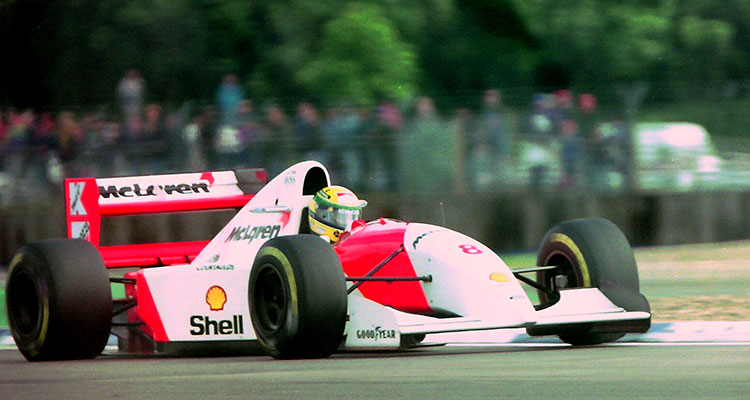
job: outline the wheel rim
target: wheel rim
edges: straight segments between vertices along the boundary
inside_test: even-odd
[[[552,251],[547,257],[542,266],[555,266],[558,268],[553,271],[547,271],[539,273],[537,281],[542,283],[546,288],[558,290],[562,288],[556,286],[554,282],[557,275],[564,275],[567,279],[567,283],[564,288],[569,288],[580,287],[581,278],[574,267],[574,263],[565,252],[558,251]],[[540,291],[539,296],[540,304],[544,304],[556,300],[549,297],[549,295]]]
[[[262,266],[257,279],[253,298],[255,313],[257,317],[258,328],[267,333],[274,333],[278,331],[282,328],[286,318],[288,302],[287,299],[287,293],[282,276],[272,265],[268,264]]]
[[[9,280],[12,284],[8,286],[7,298],[9,319],[14,330],[22,336],[28,336],[34,333],[37,328],[40,324],[43,311],[37,286],[33,278],[28,273],[20,272],[13,275]]]
[[[565,253],[557,251],[550,254],[545,265],[548,266],[558,266],[557,270],[546,274],[546,280],[552,288],[552,284],[551,280],[554,280],[555,276],[564,275],[567,279],[567,283],[566,288],[576,287],[580,287],[582,279],[574,267],[574,262]]]

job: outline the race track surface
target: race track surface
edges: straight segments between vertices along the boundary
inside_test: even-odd
[[[642,398],[665,399],[737,399],[750,397],[750,345],[718,344],[621,343],[587,348],[575,348],[560,344],[534,344],[456,345],[422,348],[410,351],[379,353],[337,354],[326,360],[278,361],[265,356],[216,358],[179,358],[104,356],[87,361],[28,363],[17,350],[0,350],[0,399],[117,398],[172,399],[213,398],[275,399],[327,399],[340,398],[395,399],[488,399],[511,398],[534,399],[625,399]]]

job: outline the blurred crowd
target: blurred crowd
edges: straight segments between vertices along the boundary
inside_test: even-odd
[[[55,113],[8,109],[0,111],[0,189],[14,186],[13,182],[56,186],[67,176],[120,176],[158,173],[264,167],[272,176],[297,161],[311,159],[322,161],[330,171],[334,182],[360,190],[423,192],[445,191],[558,190],[586,185],[587,189],[607,190],[620,187],[625,166],[622,123],[602,118],[594,94],[576,94],[568,90],[535,95],[526,111],[504,107],[501,90],[489,88],[479,95],[480,107],[439,113],[431,97],[419,97],[408,105],[385,101],[372,108],[348,104],[322,109],[309,102],[301,102],[291,110],[269,101],[255,103],[245,95],[237,77],[229,74],[220,82],[213,105],[197,107],[187,103],[178,108],[166,110],[162,105],[145,102],[145,85],[137,71],[128,71],[116,90],[119,109],[117,113],[60,111]]]

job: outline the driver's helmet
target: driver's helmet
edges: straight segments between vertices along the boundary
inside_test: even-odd
[[[315,194],[309,205],[309,220],[311,231],[316,234],[328,237],[332,243],[337,242],[345,229],[354,221],[360,219],[361,211],[367,204],[367,201],[358,199],[356,195],[350,190],[344,187],[338,186],[330,186],[322,189]]]

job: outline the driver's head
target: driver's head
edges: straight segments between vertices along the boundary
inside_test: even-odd
[[[337,242],[343,232],[351,222],[360,219],[361,211],[367,204],[367,201],[358,199],[356,195],[349,189],[339,186],[329,186],[318,191],[314,196],[309,205],[309,220],[311,231],[316,234],[328,237],[332,243]]]

